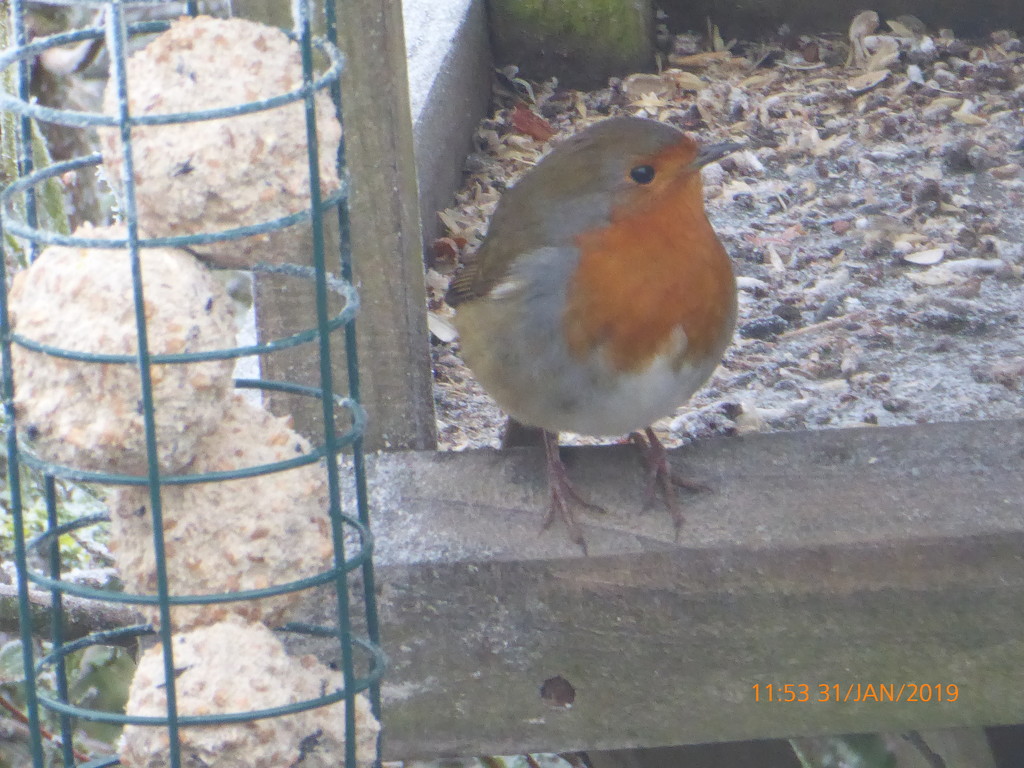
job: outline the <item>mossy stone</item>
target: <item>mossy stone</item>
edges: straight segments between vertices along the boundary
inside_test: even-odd
[[[622,76],[653,67],[654,43],[654,17],[652,4],[647,0],[489,0],[494,57],[498,66],[513,64],[519,67],[522,77],[541,81],[556,76],[562,85],[577,88],[595,88],[605,86],[609,77]]]

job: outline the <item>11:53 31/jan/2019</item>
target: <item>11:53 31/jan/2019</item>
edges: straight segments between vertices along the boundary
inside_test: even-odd
[[[857,683],[844,684],[838,683],[819,683],[755,684],[751,686],[756,703],[768,702],[791,703],[856,703],[865,702],[894,703],[903,702],[910,703],[955,702],[959,697],[959,685],[952,683]]]

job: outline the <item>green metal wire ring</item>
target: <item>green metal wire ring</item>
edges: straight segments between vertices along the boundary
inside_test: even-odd
[[[22,194],[66,173],[88,167],[98,165],[102,162],[102,156],[99,152],[57,163],[32,173],[7,186],[0,195],[0,200],[4,229],[13,235],[39,243],[85,248],[126,249],[129,243],[127,238],[109,239],[68,235],[58,232],[31,226],[9,209],[17,194]],[[215,232],[138,239],[139,248],[171,247],[178,248],[233,240],[283,229],[311,219],[313,209],[305,209],[295,213],[258,223]],[[336,207],[348,197],[347,181],[343,179],[338,190],[324,198],[319,208],[322,213]]]
[[[245,357],[266,354],[318,340],[320,333],[317,328],[308,328],[283,337],[258,344],[197,352],[149,355],[150,364],[165,364],[188,363]],[[10,339],[18,345],[30,350],[56,357],[83,362],[96,363],[138,365],[137,354],[112,354],[85,352],[67,349],[35,341],[20,334],[10,333]],[[352,321],[358,312],[360,304],[358,293],[351,284],[338,278],[328,277],[328,283],[333,291],[345,298],[345,307],[327,323],[326,330],[330,333]],[[315,274],[312,268],[291,264],[260,264],[254,265],[252,272],[266,274],[281,274],[314,280]]]
[[[291,714],[336,703],[348,697],[350,691],[339,689],[322,696],[267,709],[200,716],[177,716],[177,723],[182,726],[216,725],[243,722]],[[125,725],[167,726],[169,718],[152,716],[133,716],[81,707],[65,703],[39,693],[39,703],[52,711],[95,722]],[[62,646],[41,659],[36,666],[36,675],[41,674],[49,666],[73,652],[92,645],[104,645],[127,637],[157,634],[151,625],[147,624],[94,633]],[[363,650],[372,662],[369,674],[365,677],[357,677],[352,682],[351,695],[367,690],[381,679],[387,662],[385,653],[373,644],[359,637],[352,637],[352,642]],[[289,631],[332,637],[336,635],[336,629],[324,627],[305,627],[301,625],[290,625]]]
[[[307,590],[327,583],[362,566],[371,557],[374,546],[374,538],[370,530],[358,520],[340,512],[339,517],[344,524],[354,530],[359,538],[359,549],[355,554],[346,557],[344,562],[317,574],[286,583],[258,589],[196,595],[170,595],[167,602],[171,605],[201,605],[228,602],[240,602]],[[60,580],[29,570],[27,574],[30,581],[42,587],[88,599],[137,605],[159,605],[159,597],[155,595],[115,592]],[[27,550],[40,550],[56,537],[99,523],[109,521],[109,517],[103,514],[82,517],[49,530],[35,537],[27,543]]]
[[[308,93],[327,88],[340,79],[344,63],[344,57],[336,46],[321,38],[312,41],[313,45],[330,60],[330,67],[311,84],[267,99],[219,108],[189,112],[134,116],[129,118],[128,124],[134,126],[184,123],[232,117],[275,108],[304,99]],[[62,124],[74,127],[105,126],[118,127],[122,123],[117,115],[54,108],[28,102],[6,93],[0,92],[0,108],[42,121]],[[103,27],[91,27],[46,37],[7,51],[0,55],[0,72],[20,61],[33,60],[46,50],[91,39],[104,39],[106,32]],[[170,26],[170,21],[149,21],[127,25],[128,36],[166,31]],[[285,32],[294,39],[295,35]]]
[[[286,460],[232,470],[202,473],[160,476],[160,485],[178,485],[239,479],[288,470],[317,462],[328,454],[326,445],[320,444],[308,453]],[[144,486],[149,484],[149,476],[111,473],[81,469],[42,460],[27,450],[21,450],[19,454],[21,462],[34,469],[51,476],[82,483]],[[352,420],[351,428],[336,436],[336,447],[340,449],[351,445],[363,435],[366,422],[365,410],[352,398],[335,395],[333,399],[336,405],[348,411]],[[240,379],[235,381],[237,388],[253,388],[321,398],[323,394],[321,389],[285,382],[254,379]],[[17,425],[10,423],[3,426],[3,431],[14,429]]]

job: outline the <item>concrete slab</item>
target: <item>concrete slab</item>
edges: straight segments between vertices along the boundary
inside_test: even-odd
[[[404,0],[403,9],[408,59],[408,74],[424,242],[428,245],[438,234],[439,224],[436,212],[450,205],[454,194],[461,184],[464,159],[471,150],[473,131],[487,110],[490,91],[491,61],[484,0]]]

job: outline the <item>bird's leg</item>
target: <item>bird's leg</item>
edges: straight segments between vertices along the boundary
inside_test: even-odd
[[[543,432],[550,497],[550,503],[548,516],[542,529],[548,529],[557,517],[561,519],[566,526],[570,539],[580,547],[586,556],[587,544],[573,510],[573,506],[578,506],[589,512],[605,514],[607,510],[585,500],[576,490],[569,478],[568,473],[559,453],[558,434],[545,430]]]
[[[508,416],[501,435],[501,449],[517,447],[535,447],[540,445],[544,442],[543,428],[527,426]]]
[[[673,473],[668,463],[666,449],[656,435],[651,427],[647,427],[644,432],[646,439],[638,432],[630,433],[630,440],[640,451],[648,470],[648,482],[644,497],[644,506],[649,508],[660,485],[666,507],[673,518],[676,538],[684,521],[684,517],[680,509],[675,490],[675,485],[693,492],[709,490],[707,486],[699,482],[680,477]]]

